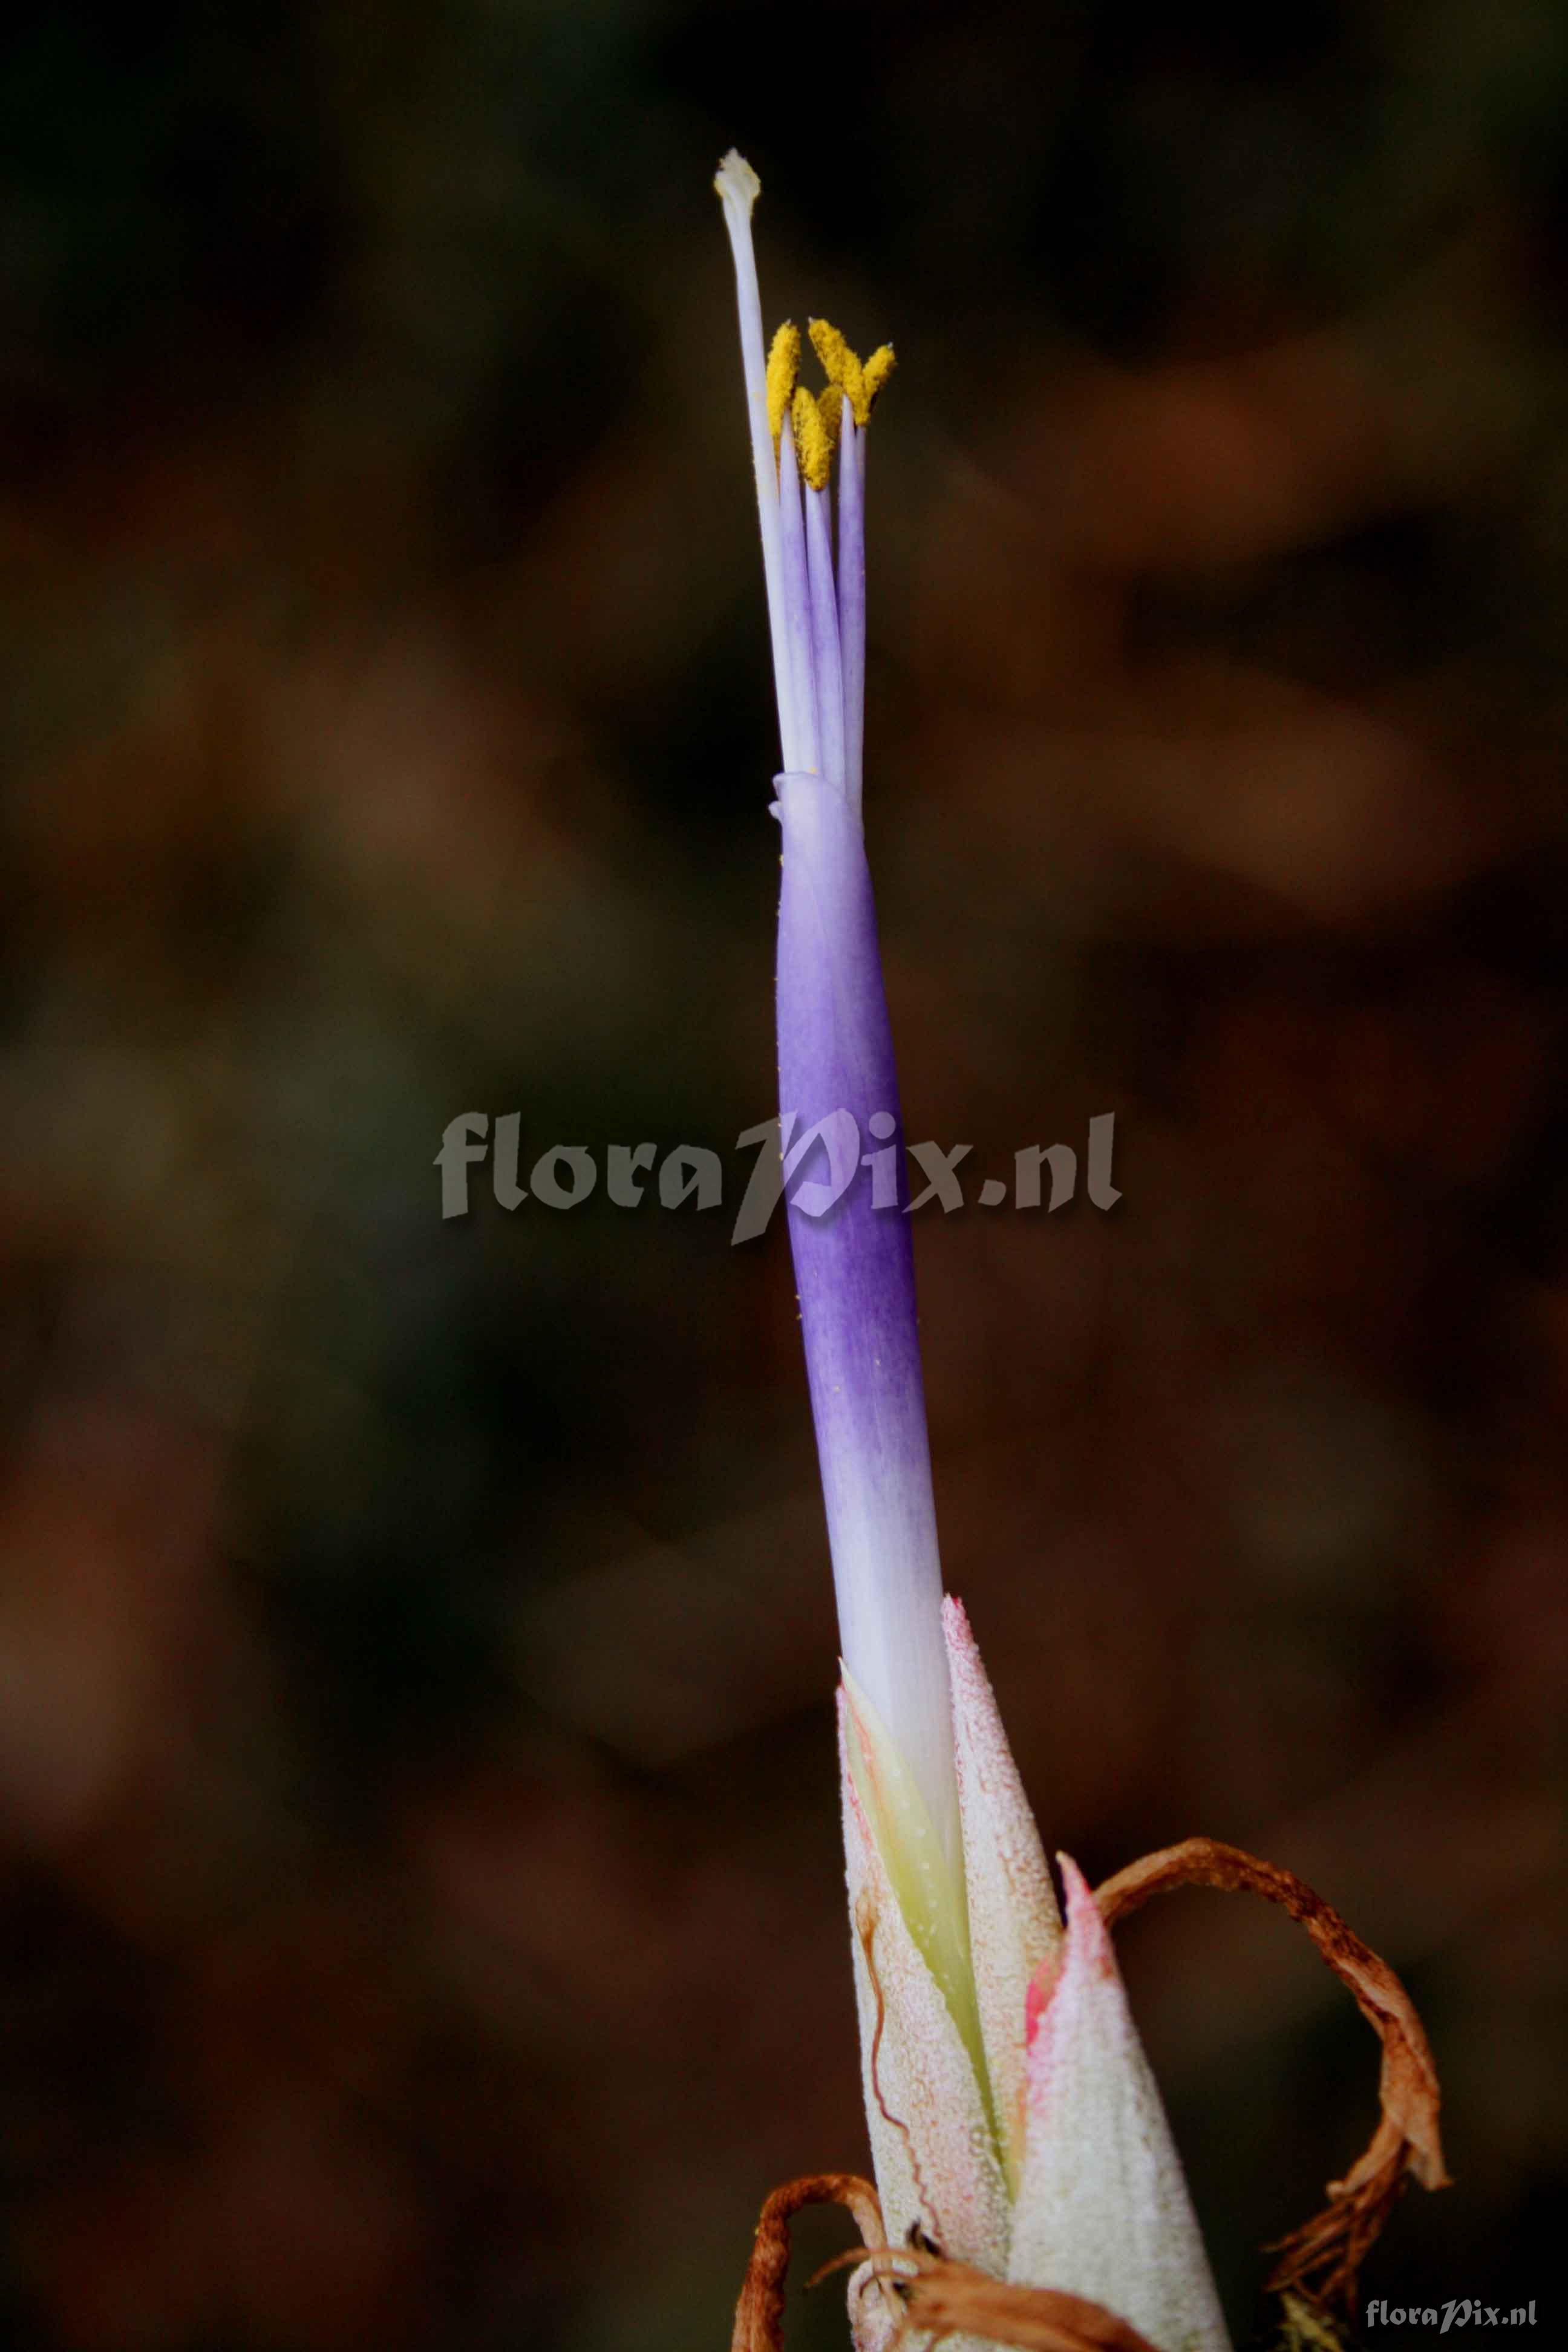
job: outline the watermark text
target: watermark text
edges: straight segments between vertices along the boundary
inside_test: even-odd
[[[1376,2326],[1424,2326],[1444,2335],[1458,2327],[1533,2326],[1536,2323],[1537,2303],[1533,2298],[1527,2304],[1495,2305],[1472,2298],[1447,2299],[1440,2304],[1413,2305],[1392,2304],[1383,2298],[1374,2298],[1366,2305],[1364,2325],[1368,2331]]]
[[[791,1111],[742,1131],[734,1150],[752,1152],[731,1238],[735,1245],[763,1234],[782,1200],[796,1213],[820,1220],[837,1208],[858,1184],[872,1211],[910,1216],[933,1206],[949,1215],[973,1201],[984,1207],[1056,1212],[1078,1196],[1081,1155],[1064,1141],[1016,1150],[1010,1178],[990,1175],[965,1192],[972,1145],[903,1144],[892,1112],[872,1112],[863,1131],[854,1113],[841,1108],[803,1128]],[[610,1143],[597,1151],[584,1144],[553,1143],[533,1154],[524,1180],[521,1112],[466,1111],[447,1123],[437,1155],[443,1220],[462,1217],[470,1212],[472,1173],[489,1163],[492,1197],[508,1213],[531,1201],[553,1211],[571,1211],[593,1198],[603,1178],[605,1196],[617,1208],[635,1209],[651,1198],[664,1210],[721,1208],[727,1195],[726,1169],[720,1154],[707,1146]],[[1085,1194],[1093,1206],[1108,1212],[1122,1198],[1113,1181],[1115,1113],[1089,1118],[1082,1166]]]

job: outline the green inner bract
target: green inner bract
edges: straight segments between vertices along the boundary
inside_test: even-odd
[[[841,1672],[850,1710],[849,1768],[855,1789],[909,1931],[942,1993],[973,2066],[988,2123],[1000,2149],[993,2093],[984,2052],[972,1957],[962,1851],[954,1869],[944,1852],[925,1801],[870,1701],[841,1663]]]

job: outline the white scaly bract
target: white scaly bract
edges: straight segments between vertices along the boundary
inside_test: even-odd
[[[1163,2105],[1137,2035],[1108,1933],[1077,1865],[1061,1857],[1068,1920],[1059,1919],[1042,1846],[966,1617],[952,1599],[944,1602],[970,1948],[988,2082],[981,2083],[968,2046],[903,1915],[876,1826],[874,1743],[865,1743],[851,1696],[839,1695],[846,1857],[868,2122],[889,2244],[921,2244],[1012,2283],[1061,2290],[1097,2302],[1137,2327],[1162,2352],[1230,2352],[1225,2322]],[[898,2309],[863,2264],[850,2280],[849,2312],[858,2352],[889,2352]],[[949,2352],[986,2352],[979,2338],[952,2336]]]

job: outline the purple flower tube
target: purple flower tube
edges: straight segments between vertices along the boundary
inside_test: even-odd
[[[899,1785],[899,1839],[915,1914],[961,1916],[962,1864],[939,1559],[920,1356],[898,1087],[860,813],[865,653],[864,473],[867,419],[893,360],[887,346],[862,363],[834,328],[814,320],[809,334],[827,381],[820,396],[797,384],[800,334],[786,325],[765,357],[750,224],[758,183],[742,158],[731,154],[716,179],[735,257],[784,765],[773,807],[784,835],[777,982],[781,1129],[792,1241],[847,1685],[889,1749]],[[836,448],[841,458],[835,576],[830,481]],[[954,1952],[943,1979],[966,1975]]]
[[[896,1074],[861,823],[840,784],[816,773],[784,773],[776,780],[784,845],[777,970],[780,1102],[786,1156],[804,1179],[793,1185],[788,1215],[846,1667],[875,1708],[923,1798],[950,1870],[958,1865],[946,1656],[941,1631],[942,1585],[918,1338],[912,1253],[901,1179],[902,1139]],[[861,1164],[837,1202],[846,1140]],[[795,1159],[814,1129],[824,1139]],[[808,1175],[826,1155],[828,1179]]]

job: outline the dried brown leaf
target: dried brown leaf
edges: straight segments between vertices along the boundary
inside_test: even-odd
[[[1329,2204],[1272,2250],[1280,2256],[1268,2284],[1276,2292],[1297,2288],[1314,2303],[1353,2310],[1360,2265],[1384,2223],[1409,2172],[1428,2190],[1447,2185],[1438,2131],[1439,2085],[1429,2045],[1413,2004],[1396,1975],[1306,1883],[1276,1865],[1209,1838],[1197,1836],[1144,1857],[1107,1880],[1095,1896],[1108,1925],[1113,1926],[1152,1895],[1191,1884],[1255,1893],[1284,1908],[1307,1931],[1327,1964],[1347,1987],[1383,2043],[1379,2124],[1365,2151],[1342,2179],[1329,2183]]]
[[[880,2206],[874,2186],[860,2177],[843,2172],[800,2178],[775,2189],[764,2202],[756,2229],[753,2248],[737,2305],[731,2352],[780,2352],[785,2283],[790,2252],[789,2224],[795,2214],[808,2204],[837,2202],[848,2208],[859,2229],[867,2252],[885,2252]]]
[[[933,2347],[953,2332],[976,2336],[1019,2352],[1158,2352],[1131,2325],[1095,2302],[1060,2291],[1004,2283],[969,2266],[916,2251],[887,2250],[873,2259],[878,2267],[902,2273],[899,2287],[906,2307],[899,2332],[929,2332]]]

